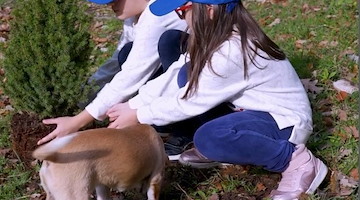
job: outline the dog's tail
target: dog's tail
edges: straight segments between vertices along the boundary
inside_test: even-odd
[[[70,134],[66,136],[59,138],[57,138],[48,143],[45,144],[37,148],[32,154],[33,157],[40,160],[45,160],[52,161],[56,160],[56,157],[58,150],[70,143],[71,141],[77,134],[76,133],[74,134]]]

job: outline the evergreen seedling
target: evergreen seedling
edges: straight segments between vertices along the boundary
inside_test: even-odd
[[[42,117],[50,117],[68,115],[73,114],[77,108],[76,104],[81,100],[83,87],[90,69],[89,62],[89,57],[91,52],[90,43],[89,25],[91,19],[85,12],[85,5],[80,0],[17,0],[12,14],[14,18],[11,24],[10,40],[6,50],[4,64],[6,79],[4,86],[5,93],[10,97],[12,103],[17,109],[37,114]]]

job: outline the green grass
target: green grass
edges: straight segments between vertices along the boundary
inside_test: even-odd
[[[26,194],[26,190],[24,190],[24,186],[29,182],[30,178],[30,171],[25,170],[21,162],[15,158],[10,159],[4,156],[0,156],[0,170],[1,174],[0,178],[3,180],[0,180],[1,184],[0,185],[0,199],[9,200],[18,198]],[[9,136],[9,123],[10,115],[0,117],[0,149],[6,149],[11,148],[11,144]]]

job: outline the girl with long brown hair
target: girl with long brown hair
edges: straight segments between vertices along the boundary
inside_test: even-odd
[[[277,189],[271,192],[270,197],[274,199],[298,199],[301,193],[313,194],[328,172],[326,165],[312,154],[304,145],[312,131],[312,116],[310,104],[306,93],[296,72],[280,48],[264,33],[239,0],[157,0],[150,6],[150,10],[156,15],[160,16],[175,10],[181,18],[185,19],[189,26],[190,34],[187,46],[188,54],[181,56],[178,62],[174,62],[166,73],[154,80],[149,82],[139,90],[139,94],[125,103],[110,111],[108,115],[113,122],[110,127],[123,126],[138,122],[147,124],[164,125],[188,119],[206,112],[225,102],[231,103],[232,111],[207,122],[201,125],[196,131],[194,137],[194,144],[195,148],[188,150],[181,154],[179,161],[184,164],[199,168],[215,166],[223,163],[259,165],[270,171],[282,173],[282,178]],[[186,66],[182,64],[184,60],[190,61]]]

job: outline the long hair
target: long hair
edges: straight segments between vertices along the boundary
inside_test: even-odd
[[[186,91],[183,98],[187,98],[196,92],[198,85],[198,79],[201,72],[207,63],[211,70],[215,73],[212,68],[211,63],[211,59],[213,55],[219,48],[222,43],[231,37],[234,31],[240,35],[241,41],[241,49],[244,55],[242,59],[244,67],[244,78],[248,78],[247,74],[248,68],[248,58],[250,58],[250,62],[257,66],[254,60],[256,55],[265,59],[284,60],[286,57],[279,47],[264,33],[257,23],[248,12],[239,0],[234,8],[231,12],[227,12],[226,9],[227,4],[217,5],[213,5],[214,13],[211,20],[207,10],[209,5],[193,3],[192,8],[192,17],[191,24],[192,28],[188,43],[187,49],[190,56],[190,64],[187,74],[189,82],[189,86]],[[261,56],[257,51],[258,48],[268,54],[268,57]],[[254,44],[250,46],[249,41]]]

